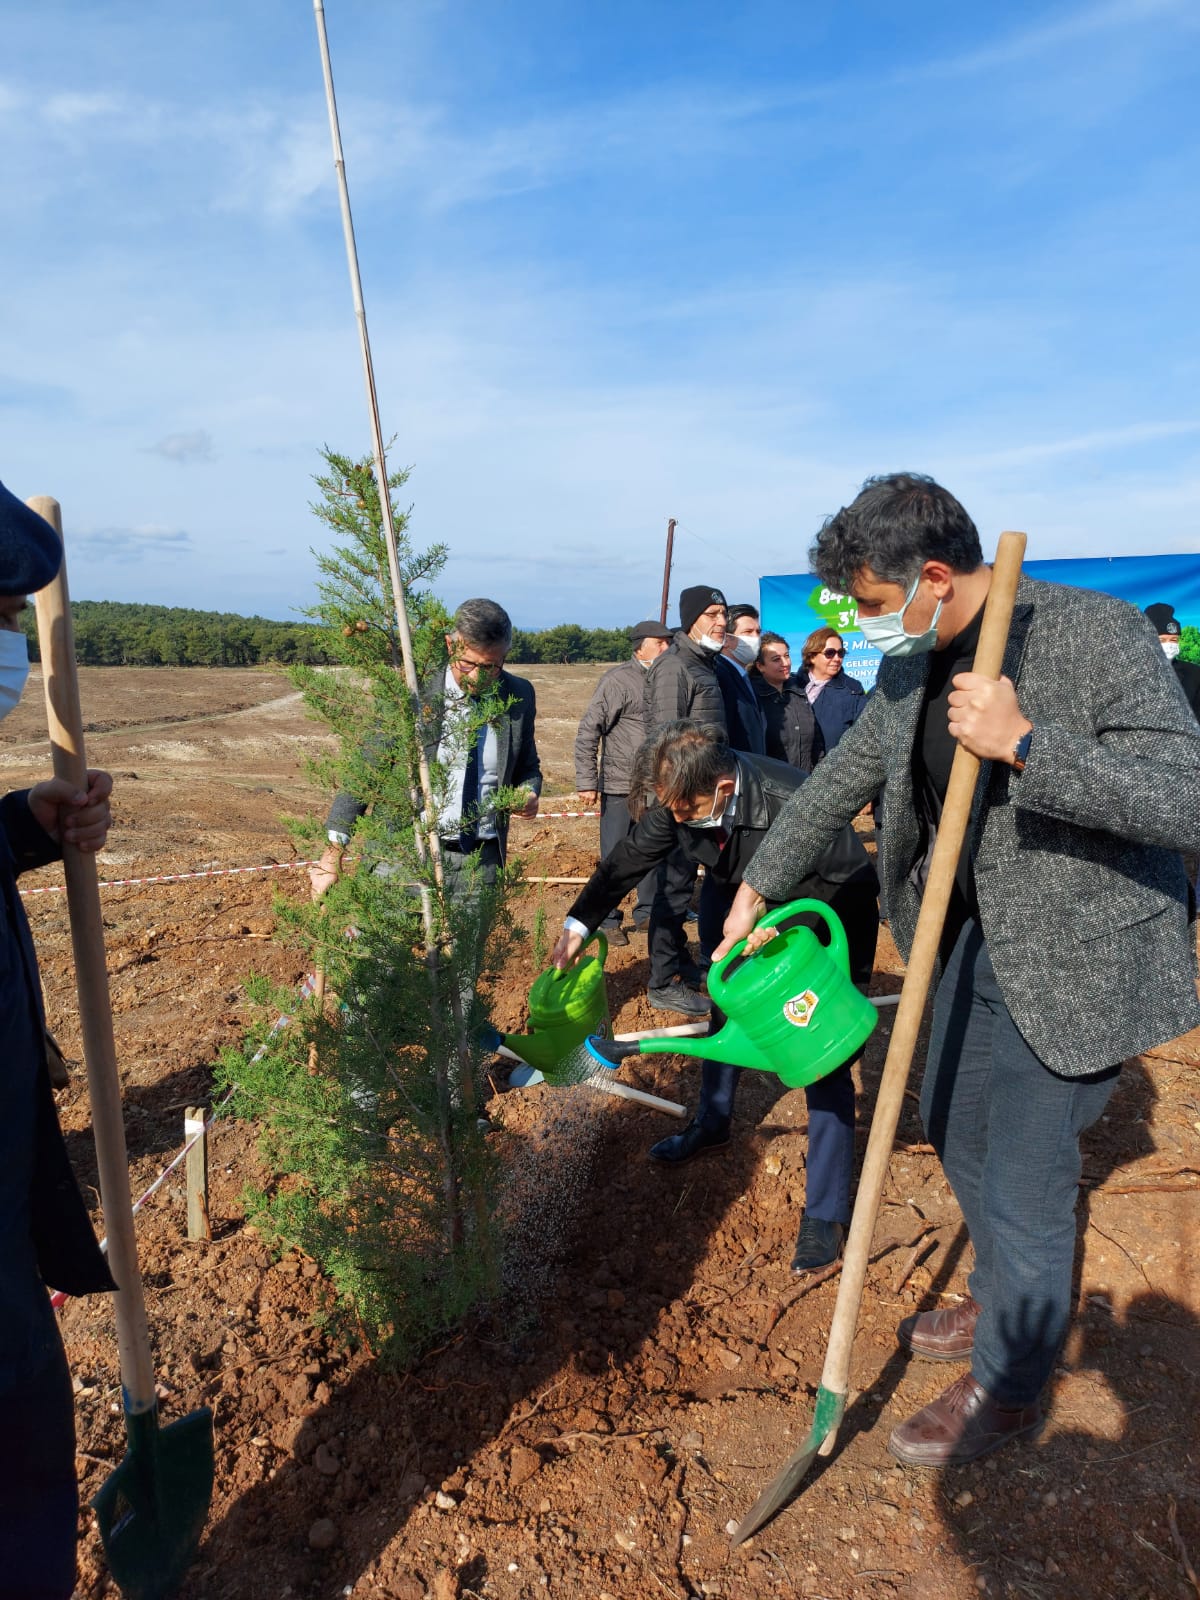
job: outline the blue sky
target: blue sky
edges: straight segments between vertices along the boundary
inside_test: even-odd
[[[397,436],[390,464],[412,466],[413,539],[450,544],[443,596],[493,595],[525,626],[618,624],[657,612],[666,517],[680,519],[672,600],[688,582],[718,582],[733,600],[755,595],[758,574],[802,570],[813,532],[871,473],[907,467],[934,473],[965,501],[990,548],[1002,526],[1027,530],[1030,558],[1200,549],[1200,339],[1197,334],[1200,12],[1191,0],[1109,0],[1071,5],[689,0],[325,0],[385,434]],[[313,600],[313,482],[320,444],[365,452],[369,440],[312,10],[306,0],[139,4],[42,0],[6,13],[0,84],[5,213],[0,249],[0,477],[18,494],[54,493],[64,506],[74,596],[187,604],[287,617]]]

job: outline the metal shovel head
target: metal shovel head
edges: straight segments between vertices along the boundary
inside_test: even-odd
[[[109,1476],[92,1501],[110,1571],[126,1600],[164,1600],[174,1593],[195,1556],[210,1507],[214,1478],[213,1412],[204,1407],[160,1429],[156,1408],[137,1415],[126,1414],[129,1448],[120,1465]]]
[[[732,1543],[735,1547],[749,1538],[790,1500],[818,1453],[827,1453],[832,1447],[845,1409],[846,1397],[820,1385],[817,1395],[813,1424],[805,1441],[790,1457],[733,1532]]]

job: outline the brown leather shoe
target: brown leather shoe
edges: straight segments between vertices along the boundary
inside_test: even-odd
[[[902,1462],[918,1467],[939,1468],[966,1463],[994,1450],[1010,1440],[1039,1428],[1044,1418],[1039,1400],[1018,1408],[1000,1407],[969,1373],[965,1373],[933,1401],[892,1431],[888,1444],[889,1451]]]
[[[930,1360],[955,1361],[969,1358],[973,1348],[974,1329],[982,1308],[969,1296],[962,1304],[913,1315],[902,1320],[897,1329],[899,1344],[913,1354]]]

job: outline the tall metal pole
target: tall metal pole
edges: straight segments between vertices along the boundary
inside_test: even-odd
[[[676,518],[668,518],[665,561],[660,613],[660,622],[665,626],[667,618],[670,579],[672,567],[674,534],[676,525]]]

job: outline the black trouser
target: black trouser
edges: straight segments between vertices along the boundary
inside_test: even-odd
[[[678,846],[657,870],[657,886],[649,928],[648,947],[650,962],[649,988],[666,987],[678,975],[687,952],[686,917],[697,873],[697,864]]]
[[[58,1342],[55,1350],[11,1389],[0,1390],[0,1406],[3,1416],[3,1455],[0,1461],[0,1600],[68,1600],[75,1588],[77,1499],[75,1468],[74,1397],[62,1344]],[[32,1290],[46,1294],[39,1281]]]
[[[824,1221],[848,1223],[851,1215],[851,1191],[854,1161],[855,1093],[852,1072],[856,1056],[804,1089],[809,1113],[805,1213]],[[874,887],[854,882],[831,891],[828,902],[843,923],[847,938],[852,982],[865,994],[872,975],[878,931],[878,912]],[[729,1128],[741,1069],[723,1062],[702,1062],[701,1093],[695,1119],[712,1132]],[[700,940],[702,953],[708,956],[723,937],[723,924],[735,892],[735,885],[721,884],[706,874],[700,902]],[[714,1007],[709,1032],[716,1032],[725,1020],[719,1008]],[[810,913],[804,922],[819,931],[824,924]]]
[[[600,855],[605,858],[626,838],[634,825],[629,815],[627,795],[604,793],[600,796]],[[657,885],[658,869],[653,867],[637,885],[633,917],[638,924],[645,924],[650,918]],[[604,920],[602,927],[620,927],[622,919],[619,905]]]

